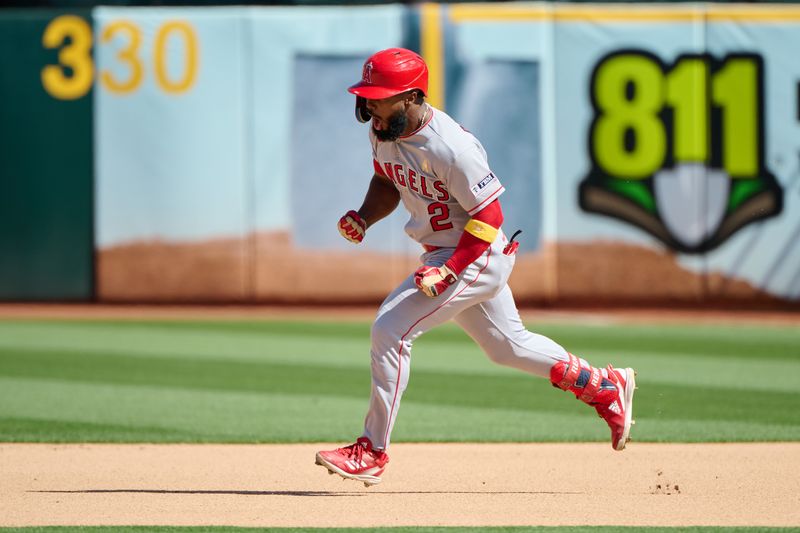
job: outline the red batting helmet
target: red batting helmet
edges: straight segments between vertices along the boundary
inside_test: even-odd
[[[382,99],[415,89],[419,90],[427,96],[428,84],[428,69],[422,57],[412,51],[402,48],[391,48],[377,52],[369,57],[364,63],[361,81],[348,88],[349,92],[356,95],[356,116],[361,123],[369,120],[370,115],[366,108],[366,99]]]

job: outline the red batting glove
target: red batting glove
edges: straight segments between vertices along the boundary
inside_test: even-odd
[[[441,294],[451,285],[456,282],[456,275],[446,266],[437,267],[424,265],[416,270],[414,274],[414,280],[417,287],[426,295],[430,297],[435,297]]]
[[[339,220],[338,225],[339,231],[344,238],[354,243],[358,244],[363,241],[367,227],[366,223],[355,210],[350,210]]]

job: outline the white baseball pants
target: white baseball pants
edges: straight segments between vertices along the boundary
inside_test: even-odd
[[[494,362],[549,379],[550,368],[557,362],[568,360],[568,355],[564,348],[549,338],[528,331],[523,325],[507,282],[515,261],[515,256],[503,255],[503,249],[508,239],[501,233],[490,248],[461,274],[457,282],[436,298],[430,298],[418,290],[411,274],[382,303],[371,331],[371,362],[372,384],[370,406],[366,417],[364,434],[377,449],[387,449],[402,396],[409,380],[411,347],[415,339],[430,329],[451,319],[461,326],[481,347]],[[425,265],[441,266],[452,254],[454,248],[443,248],[424,254],[422,260]]]

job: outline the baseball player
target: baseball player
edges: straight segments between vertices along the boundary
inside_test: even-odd
[[[492,361],[549,379],[552,384],[595,408],[610,427],[612,448],[622,451],[629,439],[635,383],[633,369],[596,368],[547,337],[530,332],[523,326],[507,281],[514,265],[518,243],[508,239],[502,230],[503,215],[499,198],[505,189],[488,165],[486,152],[479,141],[444,112],[426,103],[428,72],[424,59],[408,49],[392,48],[375,53],[365,61],[361,80],[347,90],[356,95],[355,114],[360,122],[372,121],[369,136],[373,152],[374,173],[361,208],[347,212],[337,223],[341,236],[358,245],[369,228],[393,211],[401,201],[411,215],[404,231],[423,246],[422,265],[402,282],[381,304],[371,330],[371,397],[362,437],[349,446],[316,453],[316,463],[339,475],[371,485],[379,483],[389,458],[386,452],[404,390],[408,383],[413,341],[429,329],[453,319],[479,344]]]

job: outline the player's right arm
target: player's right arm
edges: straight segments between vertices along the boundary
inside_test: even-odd
[[[361,207],[356,211],[352,210],[347,213],[339,220],[338,228],[343,237],[354,243],[362,242],[367,228],[389,215],[398,206],[400,199],[400,195],[393,183],[388,177],[375,173],[372,179]]]

